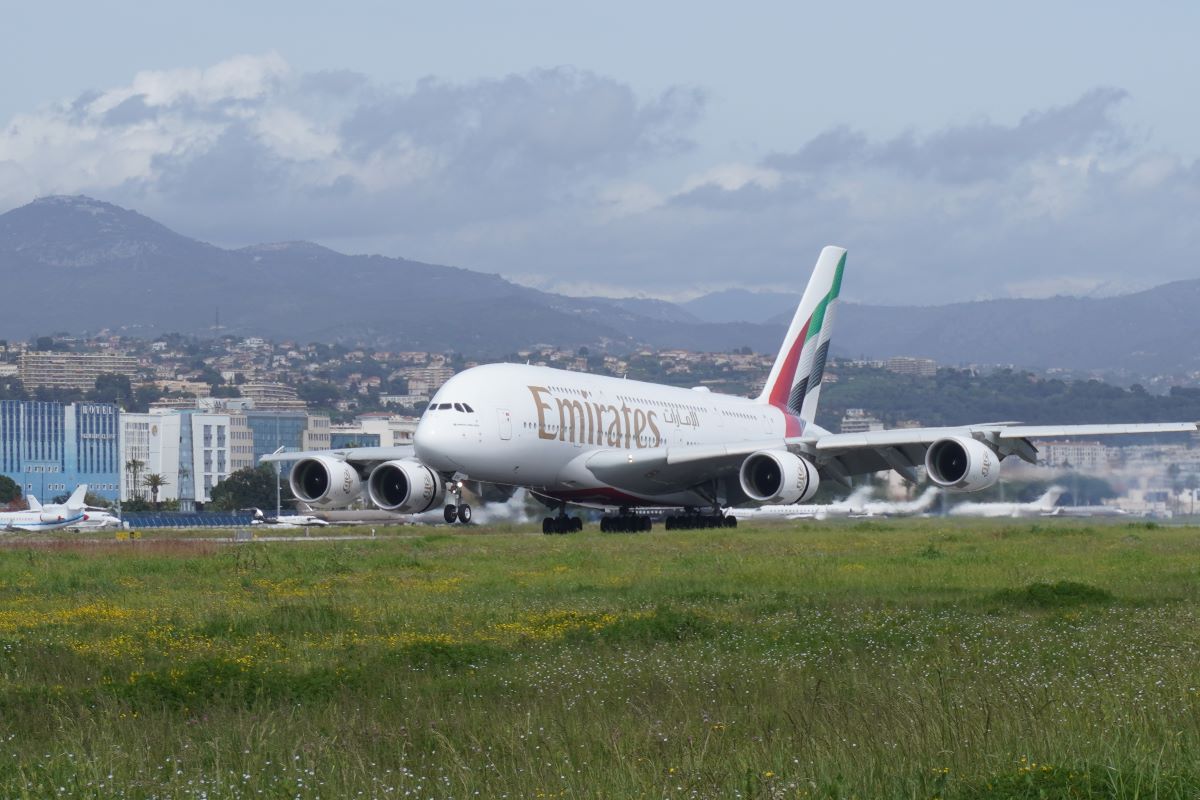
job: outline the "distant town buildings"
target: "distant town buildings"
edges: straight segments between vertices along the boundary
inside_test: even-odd
[[[883,368],[894,373],[930,377],[936,375],[937,369],[937,364],[933,359],[906,357],[895,357],[884,360]]]
[[[20,354],[18,374],[23,386],[29,389],[42,387],[51,388],[89,390],[94,388],[97,378],[104,374],[120,375],[132,379],[137,374],[138,360],[130,355],[104,351],[83,353],[28,351]]]
[[[1052,468],[1072,468],[1085,472],[1103,472],[1110,467],[1110,448],[1098,441],[1047,440],[1032,442],[1038,452],[1038,465]]]
[[[849,408],[845,413],[841,421],[840,428],[840,433],[858,433],[884,429],[883,422],[863,409],[859,408]]]
[[[253,401],[255,408],[262,410],[278,410],[307,411],[307,403],[299,397],[297,390],[285,384],[265,383],[245,383],[239,387],[239,392],[242,397]]]

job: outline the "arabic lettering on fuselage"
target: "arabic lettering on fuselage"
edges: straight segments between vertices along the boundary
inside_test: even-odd
[[[659,423],[698,428],[700,424],[698,412],[694,411],[670,407],[662,410],[648,409],[622,399],[619,405],[592,399],[585,395],[580,398],[558,396],[547,387],[529,385],[529,389],[537,412],[537,431],[540,439],[634,449],[658,447],[665,443]]]

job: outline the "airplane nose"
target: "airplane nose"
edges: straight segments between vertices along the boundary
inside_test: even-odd
[[[452,458],[451,448],[454,442],[450,422],[438,420],[436,416],[427,414],[420,421],[414,435],[414,448],[417,458],[425,465],[439,471],[456,471],[462,466]]]

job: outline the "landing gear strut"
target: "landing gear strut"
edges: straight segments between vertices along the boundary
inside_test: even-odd
[[[456,520],[462,524],[468,524],[472,517],[472,510],[470,505],[462,502],[462,482],[447,483],[447,491],[456,501],[447,504],[444,508],[443,513],[444,519],[447,524],[453,524]]]

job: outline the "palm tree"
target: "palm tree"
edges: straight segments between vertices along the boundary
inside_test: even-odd
[[[150,490],[153,503],[156,511],[159,510],[159,505],[158,496],[160,488],[166,486],[169,482],[163,475],[156,473],[149,473],[143,479],[144,485]]]
[[[130,474],[131,478],[129,483],[131,496],[131,499],[139,499],[140,494],[139,490],[141,485],[140,476],[141,471],[146,465],[144,462],[135,458],[126,462],[125,466],[126,472]]]

